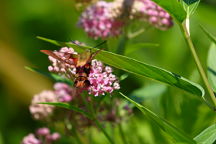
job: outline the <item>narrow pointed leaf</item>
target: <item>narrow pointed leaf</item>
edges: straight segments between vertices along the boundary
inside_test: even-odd
[[[216,37],[214,36],[205,29],[204,27],[200,26],[203,31],[207,36],[210,40],[216,44]]]
[[[67,103],[55,102],[44,102],[42,103],[38,103],[41,104],[45,104],[54,106],[63,108],[77,112],[78,112],[84,115],[90,119],[92,119],[92,116],[90,114],[79,108],[74,106]]]
[[[212,43],[209,50],[208,55],[208,62],[207,60],[208,64],[207,63],[208,67],[208,78],[212,87],[215,92],[216,92],[216,56],[215,58],[216,54],[216,44]]]
[[[199,144],[213,144],[216,140],[216,124],[213,124],[213,125],[209,127],[202,131],[199,135],[194,138],[195,141]]]
[[[163,8],[173,16],[177,21],[181,23],[185,20],[186,16],[186,13],[181,4],[181,3],[176,0],[151,0],[153,1]]]
[[[73,81],[70,80],[66,78],[63,78],[63,77],[53,73],[42,71],[36,68],[27,67],[27,65],[25,68],[30,71],[38,73],[51,79],[55,81],[56,82],[61,82],[66,83],[70,85],[73,85]]]
[[[190,138],[180,130],[164,119],[160,117],[156,114],[151,111],[145,107],[136,102],[124,95],[125,94],[120,93],[122,96],[132,103],[147,117],[151,120],[158,124],[160,128],[164,131],[170,136],[178,143],[193,144],[197,143],[191,138]]]
[[[147,64],[131,58],[106,51],[102,50],[96,57],[97,59],[102,61],[107,64],[127,72],[150,78],[167,84],[181,89],[193,94],[200,96],[204,96],[204,91],[202,87],[186,79],[181,76],[158,67]],[[93,52],[97,51],[99,49],[89,47],[87,46],[80,46],[70,43],[57,42],[57,41],[41,37],[37,37],[43,40],[54,44],[60,46],[64,46],[73,47],[77,52],[81,52],[87,49],[89,49]]]

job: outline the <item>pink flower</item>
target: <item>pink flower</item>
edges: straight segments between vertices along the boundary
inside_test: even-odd
[[[36,135],[37,133],[36,137],[35,135],[31,133],[23,138],[22,143],[23,144],[42,144],[46,143],[47,144],[51,144],[59,139],[60,139],[60,134],[56,132],[55,132],[51,134],[49,129],[45,127],[44,128],[40,128],[36,130]]]
[[[37,135],[41,136],[45,136],[50,134],[50,130],[48,128],[44,127],[45,128],[40,128],[36,131]]]
[[[74,89],[67,85],[68,84],[62,83],[55,83],[54,87],[56,95],[57,95],[58,101],[63,102],[70,102],[73,98]]]
[[[34,134],[30,134],[26,136],[25,136],[22,141],[22,144],[42,144],[42,142],[40,140],[36,138]]]
[[[57,73],[61,75],[65,75],[66,77],[70,78],[75,74],[76,70],[74,66],[75,65],[68,64],[60,61],[50,56],[48,57],[51,63],[51,64],[48,68],[49,71],[52,72]],[[53,52],[63,60],[65,60],[69,62],[73,63],[73,59],[69,58],[71,57],[71,54],[77,54],[74,50],[73,48],[64,47],[62,48],[58,51],[55,51]]]
[[[120,86],[116,77],[113,73],[112,75],[112,68],[107,66],[105,68],[103,65],[100,61],[94,60],[92,60],[92,68],[88,78],[90,82],[90,87],[88,88],[89,94],[92,94],[96,96],[101,95],[105,95],[105,93],[112,93],[114,89],[115,90],[120,89]]]
[[[60,134],[56,132],[52,134],[47,136],[46,139],[49,141],[55,141],[59,139],[60,139]]]
[[[82,14],[78,23],[84,30],[84,31],[88,33],[89,36],[95,38],[95,39],[99,38],[99,37],[104,39],[110,37],[117,36],[121,33],[121,29],[123,25],[123,22],[115,17],[113,17],[112,10],[112,4],[111,2],[99,1],[98,2],[91,6],[86,9]]]
[[[53,113],[54,107],[49,105],[43,104],[39,104],[37,103],[46,102],[57,102],[57,98],[56,94],[52,91],[47,91],[45,90],[38,94],[33,97],[31,104],[29,108],[31,113],[35,119],[40,120],[44,119]]]
[[[172,26],[173,24],[171,16],[163,9],[155,3],[153,1],[149,0],[134,0],[134,3],[131,12],[131,17],[134,18],[138,18],[143,20],[147,22],[153,26],[157,28],[162,30],[166,30]]]

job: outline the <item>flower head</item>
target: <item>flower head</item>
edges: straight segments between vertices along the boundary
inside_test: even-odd
[[[115,12],[115,14],[120,16],[121,15],[125,13],[129,15],[127,15],[130,19],[134,20],[135,19],[142,20],[148,23],[157,28],[162,30],[166,30],[172,26],[173,24],[171,16],[162,8],[151,0],[115,0],[113,3],[113,9]]]
[[[88,78],[90,82],[91,85],[90,86],[88,89],[89,93],[94,95],[96,96],[100,95],[104,95],[106,93],[111,93],[116,89],[120,89],[120,87],[117,79],[115,75],[113,74],[112,73],[112,68],[107,66],[105,68],[102,63],[102,62],[96,60],[92,60],[92,68]]]
[[[51,134],[49,129],[45,127],[44,128],[40,128],[36,130],[36,134],[33,134],[31,133],[23,138],[22,143],[23,144],[42,144],[46,142],[47,143],[51,144],[56,141],[60,138],[60,134],[56,132],[55,132]]]
[[[120,34],[121,32],[121,27],[123,26],[123,22],[115,17],[113,17],[112,10],[112,4],[111,2],[99,1],[98,2],[89,7],[83,12],[81,16],[78,24],[83,28],[85,32],[87,32],[89,36],[95,38],[95,39],[99,38],[99,37],[104,39],[104,38],[116,36]]]
[[[50,72],[54,72],[59,74],[64,75],[67,77],[71,78],[71,75],[74,75],[76,70],[74,66],[75,65],[68,64],[63,62],[56,59],[51,56],[48,57],[51,63],[51,64],[48,68],[48,69]],[[65,60],[69,62],[73,63],[73,59],[69,58],[71,57],[71,54],[77,54],[74,50],[73,48],[63,47],[58,51],[55,51],[53,52],[63,60]]]
[[[54,107],[49,105],[42,104],[38,104],[38,103],[45,102],[57,102],[57,98],[56,94],[52,91],[47,91],[45,90],[40,93],[35,95],[32,100],[31,104],[29,108],[31,113],[35,119],[40,120],[44,119],[53,113]]]
[[[23,138],[22,143],[23,144],[42,144],[42,142],[38,139],[36,138],[34,134],[32,134],[32,133],[28,135]]]
[[[147,22],[153,26],[159,29],[164,30],[165,30],[171,27],[173,24],[171,16],[162,8],[155,3],[151,0],[135,0],[133,5],[131,13],[131,17],[137,17]]]
[[[73,95],[74,89],[72,88],[68,85],[64,83],[55,83],[54,87],[55,91],[56,96],[57,94],[58,101],[63,102],[69,102],[73,99]]]
[[[40,136],[45,136],[50,134],[50,130],[48,128],[45,127],[37,129],[36,134]]]

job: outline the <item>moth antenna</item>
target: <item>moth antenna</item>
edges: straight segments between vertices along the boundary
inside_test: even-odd
[[[92,54],[90,60],[91,60],[100,52],[106,48],[102,48],[98,50]],[[106,43],[108,41],[103,41],[103,42],[99,44],[92,48],[96,48]]]
[[[96,48],[106,43],[107,41],[106,40],[100,43],[94,47],[92,48]]]

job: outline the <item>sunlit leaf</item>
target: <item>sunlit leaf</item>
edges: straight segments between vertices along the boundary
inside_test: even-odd
[[[208,62],[207,60],[208,64],[207,64],[208,66],[208,78],[212,87],[215,92],[216,92],[216,44],[212,43],[209,50],[208,55]]]
[[[45,72],[36,68],[27,67],[27,65],[25,68],[30,71],[38,73],[47,77],[55,81],[56,82],[61,82],[66,83],[70,85],[73,85],[73,81],[70,80],[66,78],[63,78],[63,77],[53,73],[47,72]]]
[[[189,137],[180,130],[164,119],[160,117],[156,114],[151,111],[145,107],[136,102],[124,95],[125,94],[120,93],[122,96],[132,103],[147,117],[151,120],[158,124],[160,128],[164,131],[170,136],[178,143],[193,144],[197,143],[193,140],[193,139]]]
[[[204,89],[199,85],[188,80],[177,74],[168,71],[158,67],[147,64],[131,58],[106,51],[101,51],[96,57],[97,59],[102,61],[107,64],[112,66],[130,73],[136,74],[138,75],[147,77],[170,85],[184,90],[191,93],[199,96],[203,96],[204,94]],[[79,46],[75,44],[71,43],[58,42],[56,41],[41,37],[37,37],[43,40],[54,44],[60,46],[65,46],[72,47],[78,52],[82,52],[87,49],[89,49],[93,52],[97,51],[98,49],[86,46]]]
[[[186,13],[183,8],[181,4],[181,3],[176,0],[151,0],[153,1],[159,5],[172,15],[178,22],[182,22],[184,21],[186,17]]]
[[[54,106],[63,108],[77,112],[78,112],[84,115],[90,119],[92,119],[92,116],[90,114],[79,108],[74,106],[67,103],[55,102],[43,102],[38,104],[45,104]]]
[[[193,139],[199,144],[213,144],[216,140],[216,124],[214,124],[204,130],[197,136]]]

